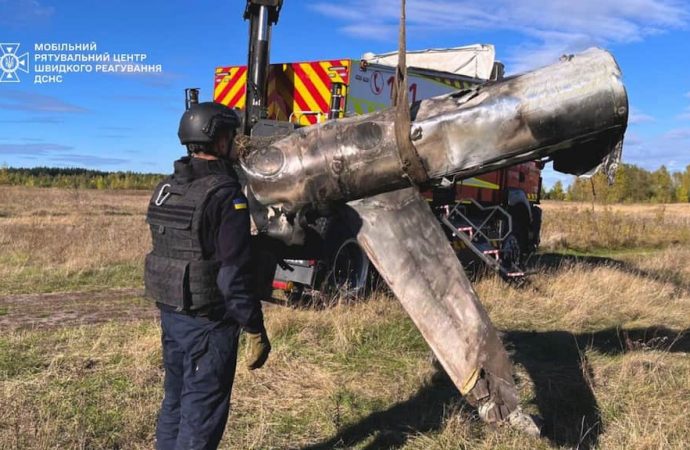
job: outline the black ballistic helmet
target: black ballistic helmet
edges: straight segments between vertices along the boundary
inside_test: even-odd
[[[178,132],[178,136],[182,145],[195,144],[205,144],[213,142],[217,133],[222,130],[234,130],[240,125],[240,119],[237,113],[232,109],[221,104],[213,102],[202,102],[204,103],[191,104],[188,110],[185,111],[181,118]]]

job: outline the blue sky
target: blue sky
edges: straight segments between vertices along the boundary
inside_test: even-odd
[[[0,43],[21,43],[20,53],[33,50],[35,42],[68,43],[96,42],[99,52],[148,54],[147,63],[162,64],[163,73],[143,74],[69,73],[61,84],[32,84],[34,74],[23,74],[21,83],[0,83],[0,162],[16,167],[59,166],[150,172],[169,172],[172,160],[184,153],[176,135],[185,87],[201,87],[203,100],[209,100],[213,89],[213,70],[218,65],[242,64],[246,61],[247,25],[242,19],[245,0],[210,1],[152,0],[147,1],[25,0],[0,0]],[[595,45],[611,49],[621,66],[631,102],[631,115],[623,160],[653,170],[664,164],[671,170],[683,170],[690,162],[690,27],[690,2],[673,0],[602,0],[558,1],[540,0],[432,1],[408,0],[408,49],[455,46],[476,43],[493,43],[509,74],[554,62],[560,54],[576,52]],[[275,62],[347,57],[357,58],[367,51],[384,52],[396,49],[397,0],[341,0],[337,2],[287,0],[273,36],[271,59]],[[547,171],[544,182],[548,187],[557,179],[570,180]]]

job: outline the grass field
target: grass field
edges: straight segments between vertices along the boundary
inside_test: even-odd
[[[221,448],[367,449],[572,448],[636,449],[685,448],[690,446],[690,226],[690,205],[593,206],[588,204],[548,203],[544,205],[543,247],[530,264],[539,271],[524,287],[509,286],[490,275],[475,284],[513,359],[523,407],[544,417],[546,437],[528,438],[506,428],[492,429],[479,422],[473,409],[464,403],[395,299],[383,294],[326,309],[290,309],[269,304],[264,311],[274,350],[264,370],[248,373],[240,360],[233,397],[233,410]],[[0,187],[0,405],[0,448],[151,449],[162,380],[159,330],[155,309],[141,299],[141,266],[150,241],[144,218],[146,192],[111,192]]]

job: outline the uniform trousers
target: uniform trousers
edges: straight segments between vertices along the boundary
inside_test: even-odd
[[[229,412],[231,391],[235,374],[240,327],[232,322],[210,320],[205,317],[196,317],[162,309],[161,316],[163,360],[165,372],[164,393],[156,431],[156,449],[161,450],[177,450],[216,449],[224,432]]]

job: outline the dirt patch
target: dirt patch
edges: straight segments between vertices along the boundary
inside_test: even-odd
[[[53,293],[45,294],[27,294],[0,296],[0,329],[6,330],[29,329],[40,329],[101,323],[112,321],[131,321],[145,319],[152,319],[158,317],[158,309],[150,302],[143,298],[143,289],[109,289],[98,291]]]

